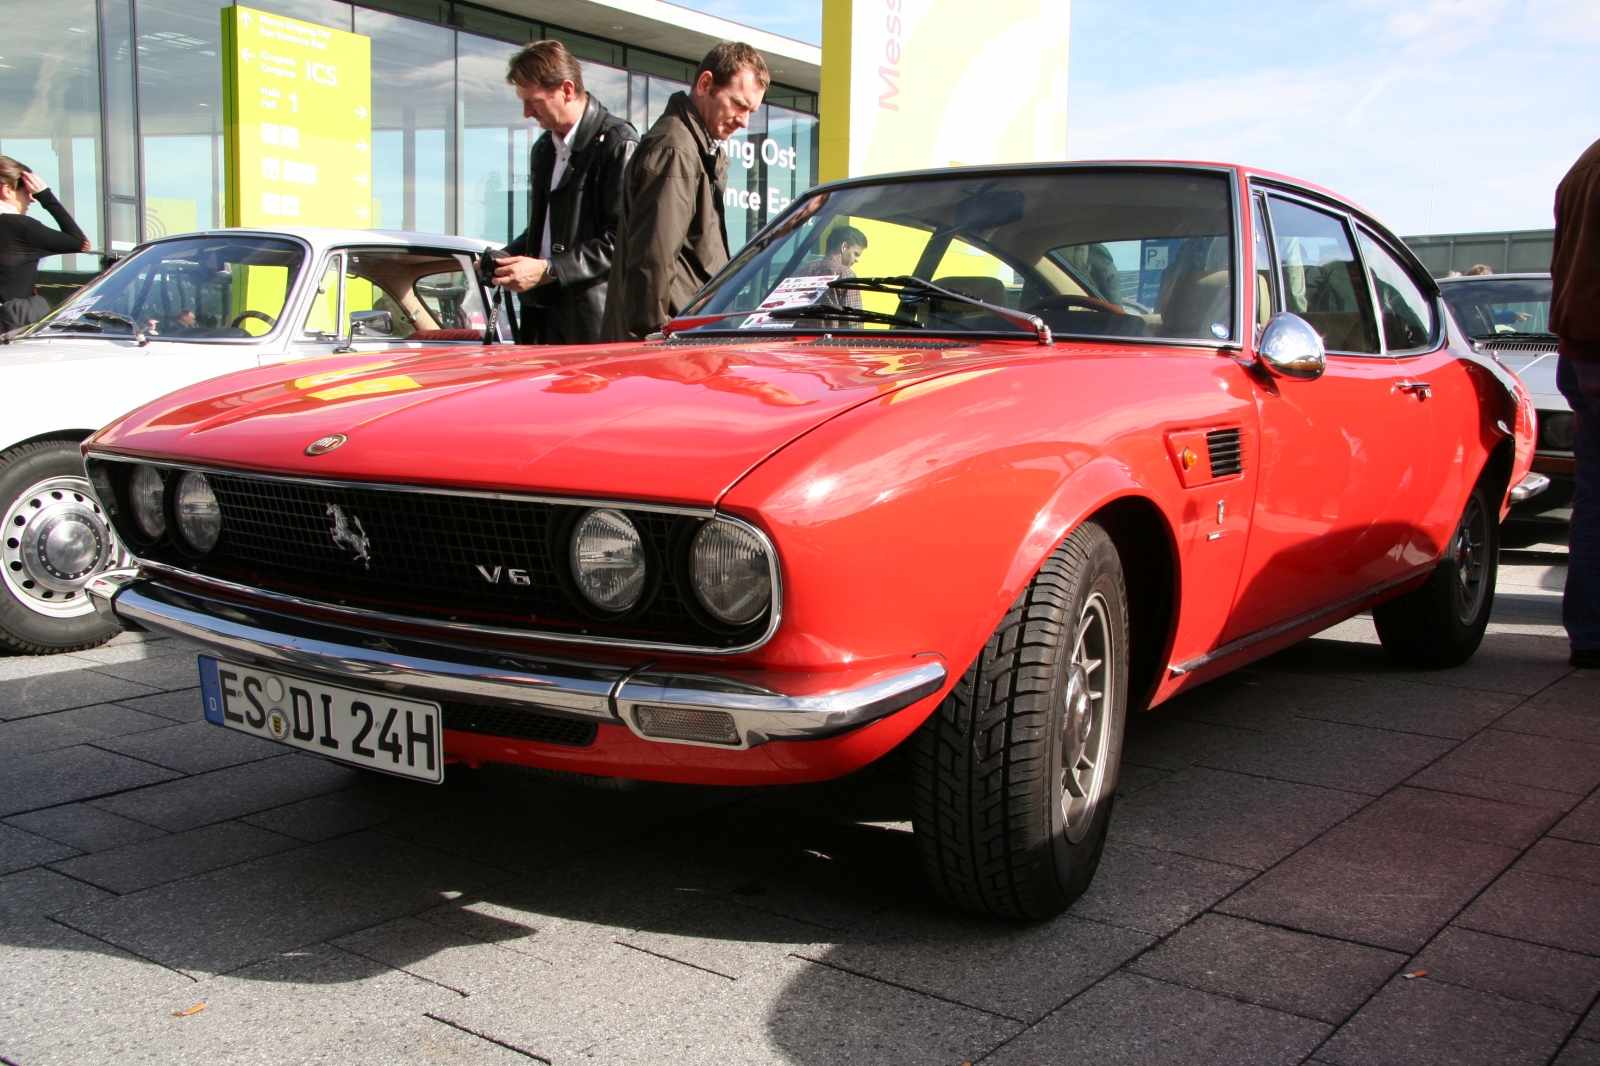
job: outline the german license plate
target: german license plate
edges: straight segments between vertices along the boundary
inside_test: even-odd
[[[438,704],[397,698],[386,694],[342,688],[200,655],[199,664],[205,715],[210,722],[354,765],[438,784],[443,776],[442,721]]]

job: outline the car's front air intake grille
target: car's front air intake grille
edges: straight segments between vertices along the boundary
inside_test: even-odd
[[[585,747],[594,743],[598,724],[529,710],[486,705],[446,702],[442,704],[443,725],[446,729],[576,747]]]
[[[426,621],[480,625],[535,633],[714,649],[746,646],[767,628],[765,616],[734,632],[707,622],[687,600],[693,596],[684,576],[687,545],[704,517],[621,507],[643,538],[650,577],[637,607],[618,616],[606,616],[582,603],[570,577],[567,537],[585,507],[535,499],[353,484],[337,484],[209,470],[205,472],[223,514],[218,546],[198,559],[177,550],[170,533],[155,545],[142,547],[136,530],[127,529],[126,508],[113,519],[138,556],[185,570],[317,604],[359,609]],[[124,465],[95,459],[90,466],[120,467]]]
[[[1217,478],[1240,474],[1243,468],[1241,442],[1241,434],[1239,428],[1209,431],[1206,436],[1211,476]]]
[[[1530,340],[1498,341],[1490,339],[1480,340],[1475,342],[1478,348],[1485,350],[1508,352],[1554,352],[1558,350],[1558,341],[1553,338],[1549,340]]]

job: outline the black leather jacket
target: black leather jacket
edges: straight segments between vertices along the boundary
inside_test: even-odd
[[[521,294],[519,339],[524,343],[559,344],[598,343],[623,196],[623,171],[639,141],[634,126],[612,114],[591,94],[572,142],[572,153],[558,187],[549,187],[556,156],[551,132],[545,132],[535,143],[530,153],[528,229],[505,248],[512,255],[540,257],[546,207],[552,224],[550,267],[554,280]]]

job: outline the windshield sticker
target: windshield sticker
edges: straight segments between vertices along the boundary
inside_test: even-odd
[[[80,298],[63,307],[58,313],[57,318],[64,321],[83,314],[92,308],[101,298],[97,295]]]
[[[790,329],[794,327],[794,320],[772,320],[769,316],[771,311],[783,308],[807,306],[818,302],[828,293],[827,284],[837,278],[836,274],[791,277],[784,279],[759,306],[758,312],[749,316],[741,323],[740,328]]]

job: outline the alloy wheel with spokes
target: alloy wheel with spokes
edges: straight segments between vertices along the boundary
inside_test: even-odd
[[[1480,498],[1476,494],[1470,499],[1455,533],[1452,549],[1455,581],[1452,586],[1457,616],[1464,625],[1472,622],[1481,610],[1488,587],[1484,579],[1486,568],[1489,539],[1489,518]]]
[[[1109,607],[1103,595],[1097,592],[1088,598],[1077,621],[1067,679],[1061,734],[1061,802],[1065,837],[1074,844],[1082,840],[1093,821],[1106,779],[1106,756],[1110,738],[1107,711],[1115,703],[1116,666]]]

